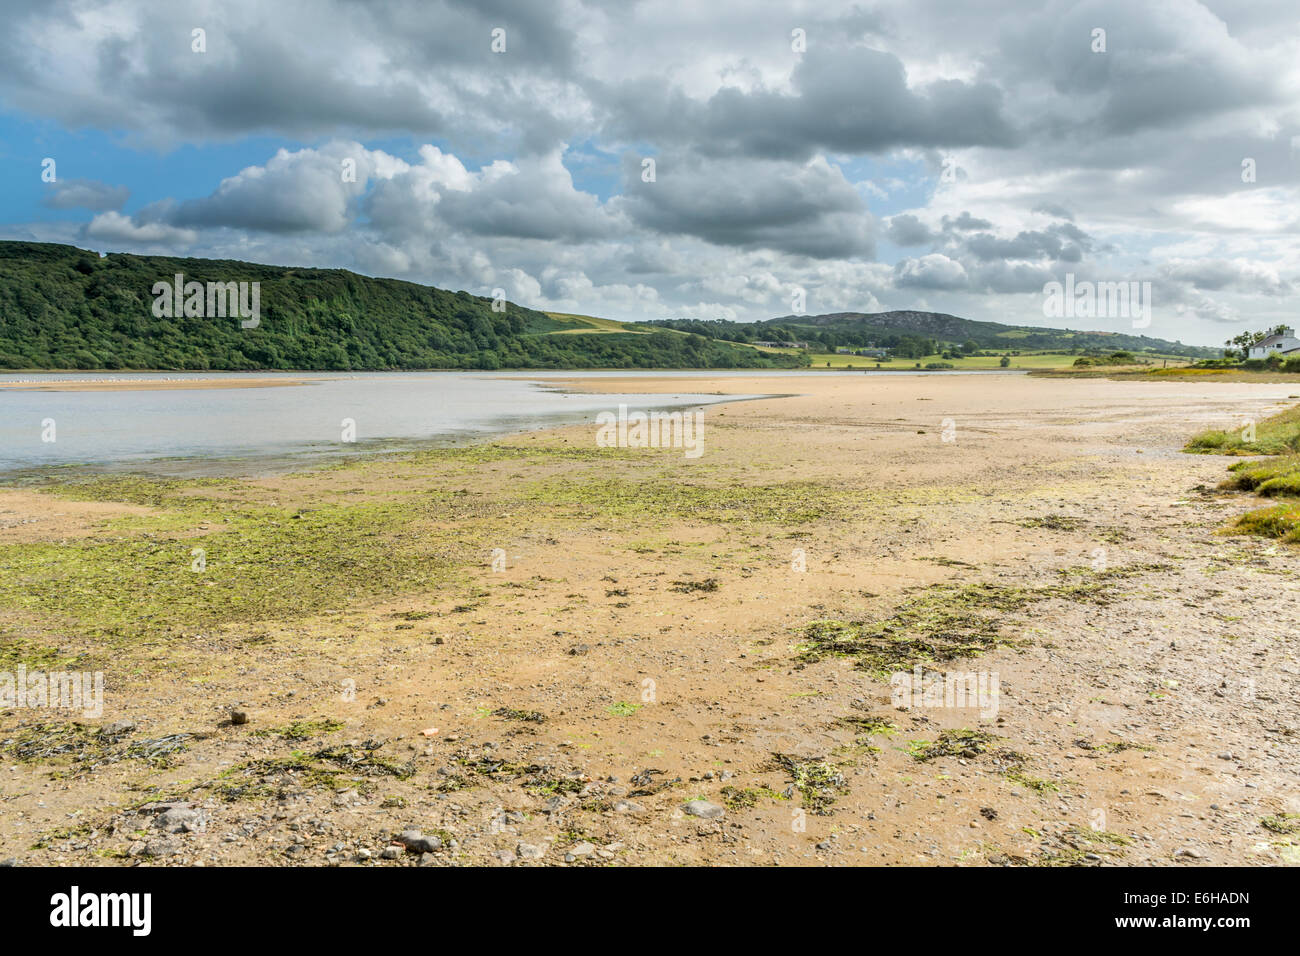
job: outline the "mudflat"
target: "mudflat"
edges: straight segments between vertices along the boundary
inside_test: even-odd
[[[672,448],[597,448],[593,424],[275,478],[189,481],[107,476],[0,493],[0,643],[4,669],[103,671],[103,713],[89,715],[15,706],[0,712],[0,856],[44,864],[448,865],[489,862],[508,864],[966,865],[1269,864],[1300,862],[1296,824],[1298,591],[1294,547],[1224,531],[1252,503],[1217,491],[1228,461],[1179,452],[1193,431],[1262,417],[1288,405],[1288,385],[1043,379],[1010,375],[580,378],[572,389],[784,395],[706,408],[700,457]],[[966,677],[977,698],[944,693]]]

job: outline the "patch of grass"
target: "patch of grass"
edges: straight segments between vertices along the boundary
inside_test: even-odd
[[[831,814],[830,808],[840,794],[846,793],[847,789],[843,775],[835,765],[820,758],[800,758],[790,754],[774,753],[772,757],[777,768],[784,771],[789,777],[793,788],[801,795],[803,807],[810,813],[823,816]]]
[[[496,716],[509,720],[534,723],[540,723],[545,721],[545,715],[536,711],[529,711],[505,707],[501,707],[491,712],[492,716]]]
[[[341,609],[409,590],[429,590],[451,577],[452,562],[448,557],[456,531],[437,531],[438,495],[423,495],[396,502],[328,503],[307,513],[291,508],[181,495],[189,483],[109,478],[54,488],[51,493],[95,498],[143,500],[171,510],[143,519],[135,516],[110,520],[100,536],[57,542],[0,545],[0,607],[76,624],[83,632],[131,637],[238,622],[293,619],[328,609]],[[195,524],[220,525],[219,529],[198,537],[191,536]],[[191,550],[198,546],[205,552],[203,569],[196,572]]]
[[[1003,776],[1008,780],[1021,785],[1040,795],[1049,792],[1059,792],[1061,788],[1056,782],[1027,775],[1021,768],[1014,768],[1004,772]]]
[[[670,590],[679,593],[714,592],[718,590],[719,584],[717,578],[709,578],[699,581],[673,581]]]
[[[326,788],[336,789],[362,783],[357,778],[388,776],[404,781],[414,775],[414,763],[401,764],[379,755],[380,742],[368,741],[358,747],[344,745],[324,748],[314,752],[296,750],[284,757],[256,759],[229,769],[212,782],[196,785],[195,789],[209,789],[222,799],[229,801],[264,798],[307,789]]]
[[[641,709],[642,705],[619,701],[606,708],[607,713],[616,716],[631,716]]]
[[[42,833],[36,842],[31,845],[32,850],[48,849],[54,844],[69,840],[91,836],[98,828],[91,824],[85,823],[74,826],[57,828]]]
[[[1255,425],[1255,433],[1252,441],[1244,426],[1233,430],[1209,430],[1198,434],[1191,439],[1184,448],[1184,452],[1195,453],[1235,455],[1285,455],[1300,452],[1300,405],[1263,419]]]
[[[1016,523],[1021,527],[1035,529],[1041,528],[1045,529],[1070,532],[1079,530],[1084,524],[1078,519],[1062,515],[1051,514],[1046,516],[1030,518]]]
[[[1254,491],[1267,496],[1300,495],[1300,455],[1288,455],[1277,458],[1238,462],[1229,468],[1232,477],[1221,486],[1227,489],[1246,491]]]
[[[118,475],[100,475],[71,478],[43,489],[54,496],[71,500],[109,502],[161,508],[174,508],[197,504],[201,500],[188,493],[203,489],[219,488],[232,489],[239,486],[233,479],[213,478],[169,478],[132,474]]]
[[[51,671],[69,667],[79,659],[79,655],[65,655],[56,648],[39,645],[24,639],[6,637],[0,645],[0,669],[12,670],[22,665],[31,670]]]
[[[951,756],[970,759],[986,752],[992,742],[999,739],[990,733],[963,728],[942,731],[935,742],[920,740],[911,742],[907,749],[911,756],[917,761],[924,762],[945,756]]]
[[[1228,469],[1233,475],[1221,486],[1228,489],[1256,492],[1265,497],[1300,498],[1300,426],[1300,405],[1263,420],[1256,425],[1254,441],[1247,441],[1248,435],[1243,428],[1242,433],[1216,431],[1199,434],[1189,442],[1183,451],[1244,455],[1265,455],[1280,456],[1273,459],[1238,463]],[[1233,526],[1238,532],[1280,539],[1289,543],[1300,543],[1300,504],[1285,502],[1274,507],[1256,510],[1241,516]]]
[[[299,720],[282,727],[261,729],[253,732],[252,736],[276,736],[287,740],[298,741],[324,736],[339,730],[344,726],[343,722],[330,718],[323,718],[315,720]]]
[[[1119,753],[1131,750],[1152,752],[1155,748],[1127,741],[1111,741],[1098,745],[1094,745],[1087,741],[1081,739],[1076,741],[1076,745],[1083,749],[1094,753],[1107,754]]]
[[[1234,527],[1241,532],[1279,539],[1289,543],[1300,543],[1300,503],[1285,503],[1271,507],[1248,512],[1239,518]]]
[[[858,667],[884,678],[894,672],[910,670],[914,665],[946,662],[959,658],[977,656],[991,649],[1014,644],[1001,635],[1008,615],[1037,602],[1055,599],[1108,604],[1118,582],[1146,571],[1165,569],[1165,565],[1136,565],[1102,571],[1074,567],[1061,572],[1062,581],[1041,586],[1014,586],[982,582],[962,585],[938,584],[924,589],[896,607],[891,615],[880,621],[845,621],[822,619],[805,625],[796,660],[807,664],[830,657],[853,657]]]
[[[786,799],[782,794],[767,787],[740,788],[732,786],[724,786],[721,791],[722,801],[727,810],[733,812],[744,809],[750,809],[756,806],[760,799],[782,800]]]
[[[524,788],[526,792],[538,796],[551,796],[581,793],[585,786],[583,781],[575,778],[565,777],[537,777],[529,782]]]
[[[859,736],[892,736],[898,728],[886,718],[874,716],[861,716],[851,715],[839,719],[839,723],[852,729]]]
[[[667,778],[665,771],[647,768],[629,777],[630,781],[636,788],[628,796],[637,797],[652,796],[681,784],[681,777]],[[655,780],[656,776],[664,778]]]
[[[132,731],[110,734],[102,729],[70,722],[58,724],[37,724],[22,728],[9,738],[0,741],[0,748],[22,763],[52,763],[57,767],[53,775],[57,777],[74,777],[90,773],[102,766],[128,760],[142,761],[157,769],[163,769],[173,766],[177,755],[186,749],[186,742],[192,738],[192,734],[175,734],[157,738],[126,741]]]
[[[456,752],[451,758],[454,762],[475,774],[503,780],[511,780],[528,775],[533,775],[545,772],[546,768],[539,765],[514,763],[502,758],[483,756],[475,756],[467,752]]]
[[[816,520],[831,512],[842,512],[856,506],[851,492],[832,490],[811,482],[748,486],[693,484],[679,481],[649,482],[612,478],[581,482],[549,480],[535,483],[525,489],[528,498],[537,502],[569,508],[576,516],[586,518],[633,518],[644,519],[675,518],[713,524],[757,523],[802,524]]]
[[[1300,814],[1282,813],[1277,815],[1263,818],[1259,823],[1262,827],[1274,833],[1282,835],[1295,835],[1300,834]]]

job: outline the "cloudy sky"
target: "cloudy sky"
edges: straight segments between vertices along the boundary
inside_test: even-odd
[[[1294,0],[1146,0],[850,3],[746,0],[586,3],[581,0],[362,0],[0,2],[0,154],[8,174],[0,200],[0,237],[75,243],[86,248],[337,267],[486,294],[499,287],[521,305],[631,319],[685,317],[754,320],[790,313],[794,289],[805,289],[809,313],[917,308],[1007,322],[1130,330],[1129,318],[1067,322],[1045,318],[1043,285],[1051,280],[1151,281],[1154,309],[1147,335],[1205,344],[1300,316],[1300,20]],[[56,181],[41,177],[53,158]]]

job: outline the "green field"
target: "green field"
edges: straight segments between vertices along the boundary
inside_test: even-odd
[[[648,330],[635,328],[625,323],[614,320],[578,314],[551,312],[544,313],[551,319],[568,327],[547,333],[552,335],[618,333],[649,334]]]

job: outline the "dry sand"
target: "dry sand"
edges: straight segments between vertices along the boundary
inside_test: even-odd
[[[704,455],[695,461],[670,451],[593,458],[566,473],[576,482],[615,477],[687,493],[762,486],[834,506],[806,521],[729,519],[724,509],[666,516],[661,507],[593,515],[572,504],[527,502],[520,491],[541,467],[508,460],[465,468],[343,470],[257,483],[277,501],[346,488],[369,497],[451,487],[504,521],[505,570],[493,572],[488,549],[475,552],[466,584],[294,622],[217,629],[105,661],[111,691],[101,723],[130,718],[142,737],[199,732],[176,767],[156,771],[127,760],[74,779],[51,779],[48,767],[5,757],[0,782],[0,854],[35,863],[230,863],[399,865],[378,860],[392,833],[411,827],[442,835],[439,849],[401,855],[407,864],[524,862],[606,864],[1271,864],[1300,862],[1300,840],[1262,828],[1260,820],[1300,811],[1296,550],[1221,532],[1252,500],[1213,492],[1228,461],[1178,452],[1188,435],[1204,427],[1260,417],[1287,405],[1288,386],[896,374],[849,377],[576,379],[575,389],[791,394],[706,409]],[[957,708],[895,707],[889,683],[842,658],[800,663],[801,628],[817,619],[884,621],[912,600],[943,609],[941,586],[1048,587],[1068,569],[1130,569],[1098,600],[1037,599],[997,617],[1008,646],[937,667],[999,676],[997,715]],[[230,802],[192,793],[201,831],[168,834],[141,800],[177,793],[251,759],[369,739],[415,770],[408,780],[382,777],[336,792],[291,774],[272,795]],[[0,491],[0,543],[84,536],[94,515],[43,495]],[[914,759],[945,728],[992,733],[986,753]],[[297,744],[253,735],[256,730],[323,716],[343,722],[343,729]],[[828,806],[799,791],[777,754],[829,776]],[[593,426],[518,436],[513,443],[594,448]],[[94,656],[96,649],[45,625],[28,637]],[[694,797],[728,807],[719,820],[682,813]],[[863,736],[847,718],[880,718],[895,730]],[[34,717],[12,710],[0,721],[0,752],[7,734]],[[220,722],[234,702],[251,714],[243,727]]]

